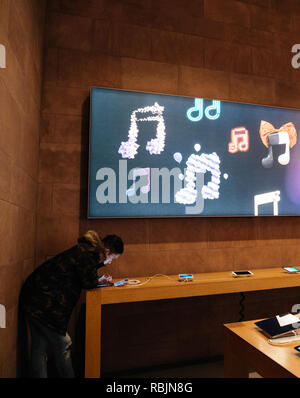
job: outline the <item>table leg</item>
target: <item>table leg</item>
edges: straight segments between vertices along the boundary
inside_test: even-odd
[[[87,292],[86,297],[86,320],[85,343],[85,378],[99,378],[101,369],[101,292],[92,290]]]
[[[237,351],[235,342],[233,341],[233,337],[231,332],[225,328],[224,335],[224,378],[249,378],[249,370],[247,364],[244,362],[243,357],[239,356]]]

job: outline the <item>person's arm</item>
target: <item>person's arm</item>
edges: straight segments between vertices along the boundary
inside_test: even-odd
[[[80,279],[82,288],[85,289],[91,289],[95,288],[98,284],[98,274],[97,270],[99,266],[99,264],[95,262],[94,258],[89,253],[84,251],[79,257],[77,263],[77,273]]]

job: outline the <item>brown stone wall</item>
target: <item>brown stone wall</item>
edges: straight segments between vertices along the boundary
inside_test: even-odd
[[[89,97],[90,86],[117,88],[233,101],[296,108],[300,107],[300,71],[291,68],[291,46],[299,41],[300,6],[298,0],[189,0],[48,0],[45,60],[45,75],[43,89],[38,204],[37,262],[41,261],[74,244],[79,234],[90,228],[97,230],[100,234],[115,233],[123,237],[126,247],[125,254],[109,268],[114,277],[152,275],[156,273],[173,274],[184,271],[196,273],[241,268],[260,268],[300,264],[300,217],[259,218],[207,218],[90,220],[86,219]],[[107,370],[145,365],[156,363],[155,355],[140,356],[144,341],[138,341],[130,355],[124,355],[122,366],[109,362],[113,352],[103,349],[103,359]],[[189,350],[182,347],[174,353],[176,332],[174,324],[167,329],[169,338],[157,340],[160,362],[189,359]],[[164,318],[164,313],[140,303],[135,318],[136,325]],[[188,340],[189,330],[181,327],[177,337],[184,344]],[[208,297],[209,307],[220,314],[220,301]],[[215,344],[211,344],[208,354],[219,352]],[[109,326],[104,321],[104,335],[110,335]],[[236,308],[236,297],[232,297],[232,308]],[[177,305],[170,302],[170,311],[175,310]],[[237,320],[236,310],[232,310],[232,319]],[[133,307],[129,304],[125,313],[129,314]],[[253,299],[254,308],[259,309],[260,305]],[[277,300],[283,305],[290,306],[283,300]],[[216,318],[216,324],[220,324],[221,316]],[[114,310],[106,309],[107,313],[112,315]],[[115,349],[119,344],[112,338]],[[145,332],[144,343],[150,335]]]
[[[39,146],[41,90],[42,70],[42,50],[44,23],[45,5],[44,0],[0,0],[0,43],[6,47],[6,68],[0,69],[0,282],[0,303],[6,307],[6,328],[0,329],[0,377],[14,377],[16,373],[18,306],[18,297],[21,285],[25,278],[35,267],[36,205],[38,186],[38,168]]]
[[[40,155],[38,223],[40,231],[37,242],[38,258],[43,259],[72,244],[80,233],[91,227],[103,234],[114,232],[122,236],[126,244],[126,252],[111,269],[114,276],[127,276],[150,275],[156,272],[177,273],[185,265],[190,272],[225,270],[238,266],[256,268],[293,264],[300,261],[300,218],[224,218],[166,219],[86,220],[88,119],[89,115],[89,90],[91,86],[107,87],[201,97],[296,108],[300,106],[299,71],[291,67],[291,48],[298,40],[299,6],[296,1],[250,1],[216,0],[168,1],[148,0],[144,1],[64,0],[58,1],[50,0],[48,7]]]

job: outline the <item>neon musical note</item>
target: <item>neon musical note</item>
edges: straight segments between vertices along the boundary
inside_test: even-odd
[[[127,195],[130,196],[135,195],[138,188],[140,188],[141,192],[141,193],[146,194],[150,191],[150,168],[137,168],[132,170],[133,175],[132,176],[133,183],[130,188],[126,191]],[[144,177],[142,176],[147,176],[147,183],[145,186],[144,182],[145,178],[140,178],[139,183],[140,184],[136,184],[137,177]]]
[[[139,131],[137,121],[157,121],[156,138],[152,139],[147,142],[146,149],[150,154],[159,154],[164,151],[165,143],[165,127],[163,115],[164,107],[155,102],[154,106],[149,106],[142,108],[140,108],[132,112],[131,117],[131,122],[129,131],[128,136],[128,141],[122,142],[119,148],[118,153],[122,155],[122,158],[128,158],[133,159],[137,153],[137,149],[139,148],[137,141]],[[137,116],[138,113],[149,113],[150,111],[154,116],[145,117],[139,118]]]
[[[212,105],[207,107],[205,110],[205,115],[208,119],[213,120],[215,120],[219,118],[221,110],[221,105],[220,101],[214,100],[213,101]],[[216,112],[214,114],[210,113],[212,112]]]
[[[281,132],[274,133],[270,133],[267,138],[268,144],[268,156],[262,159],[262,163],[263,167],[268,168],[272,167],[273,165],[273,146],[276,145],[284,144],[285,146],[285,152],[278,157],[278,162],[282,165],[286,165],[289,163],[290,159],[290,141],[288,132],[284,131],[279,131]]]
[[[201,120],[203,116],[203,99],[197,98],[195,98],[195,103],[194,107],[189,108],[186,113],[187,117],[190,121],[197,122]],[[198,115],[197,116],[193,116],[193,113],[198,113]]]
[[[248,130],[244,127],[237,127],[231,130],[231,141],[228,145],[228,151],[231,153],[235,153],[238,151],[244,152],[249,150],[249,137]]]
[[[272,192],[265,193],[263,194],[259,194],[254,196],[254,215],[258,217],[258,206],[261,205],[269,203],[273,203],[273,215],[276,216],[278,215],[278,203],[280,200],[280,191],[274,191]]]
[[[221,102],[217,100],[213,100],[211,105],[207,107],[203,113],[204,106],[203,103],[203,99],[199,98],[195,98],[194,106],[188,109],[186,113],[187,118],[191,121],[193,122],[197,122],[201,120],[203,117],[204,112],[205,114],[206,118],[207,118],[211,120],[215,120],[219,118],[221,111]],[[196,114],[195,116],[193,115]]]

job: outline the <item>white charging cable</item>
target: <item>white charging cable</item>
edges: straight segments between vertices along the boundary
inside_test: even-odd
[[[167,275],[161,274],[156,274],[151,277],[149,277],[146,281],[141,283],[139,280],[128,280],[126,284],[126,285],[130,287],[137,286],[137,285],[140,286],[147,284],[149,282],[154,278],[158,276],[162,276],[167,278],[173,281],[178,282],[177,279],[172,278]]]
[[[129,285],[137,285],[141,283],[139,280],[128,280],[127,283]]]

